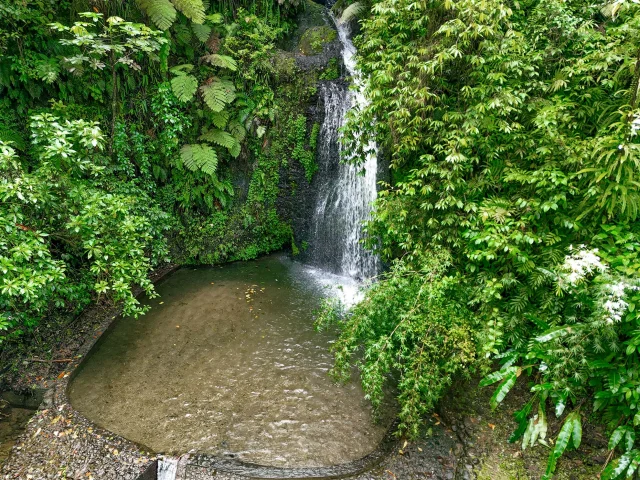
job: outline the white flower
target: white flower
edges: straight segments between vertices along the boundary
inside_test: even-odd
[[[628,304],[624,299],[627,290],[640,290],[640,287],[629,283],[625,281],[618,281],[617,283],[605,285],[606,299],[602,305],[607,315],[605,319],[607,324],[611,325],[615,322],[619,322],[627,308]]]
[[[587,250],[585,245],[580,245],[576,252],[566,256],[561,269],[564,273],[563,278],[569,285],[575,285],[588,275],[595,272],[604,273],[607,269],[607,265],[603,263],[598,255],[598,249]],[[573,252],[573,245],[568,249]]]
[[[633,115],[633,118],[631,122],[631,127],[630,136],[633,137],[637,135],[638,131],[640,131],[640,112],[638,112]]]

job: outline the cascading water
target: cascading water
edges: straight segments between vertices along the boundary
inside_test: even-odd
[[[344,125],[348,110],[354,106],[365,104],[362,81],[355,65],[355,48],[349,37],[348,26],[335,21],[342,47],[343,62],[349,76],[353,79],[356,89],[351,91],[344,79],[322,83],[319,89],[324,101],[325,118],[319,134],[318,153],[319,175],[323,179],[319,188],[313,222],[313,244],[312,263],[337,274],[359,279],[371,278],[379,269],[379,259],[364,248],[361,243],[363,237],[362,224],[370,218],[371,206],[376,197],[377,152],[374,143],[368,146],[367,158],[358,166],[342,162],[343,147],[340,141],[340,128]]]

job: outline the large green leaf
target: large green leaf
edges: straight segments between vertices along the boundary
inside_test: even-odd
[[[360,2],[354,2],[346,8],[343,11],[339,20],[340,23],[345,23],[350,21],[361,16],[366,9],[365,5]]]
[[[211,34],[212,29],[209,25],[193,23],[191,27],[195,36],[202,42],[207,42]]]
[[[171,87],[174,94],[181,102],[186,102],[192,99],[198,87],[198,81],[194,76],[187,74],[181,74],[171,79]]]
[[[224,110],[220,112],[212,112],[210,115],[211,120],[216,127],[222,129],[226,127],[229,120],[229,111]]]
[[[237,71],[237,63],[232,57],[224,55],[216,54],[214,53],[201,57],[201,60],[209,63],[212,65],[222,68],[228,69],[232,71]]]
[[[493,409],[497,408],[498,404],[502,402],[508,393],[515,384],[517,379],[517,373],[514,371],[510,371],[505,377],[494,393],[490,401],[491,408]]]
[[[225,105],[231,103],[235,98],[235,88],[232,82],[213,77],[210,82],[200,87],[203,98],[208,107],[215,112],[220,112],[224,109]]]
[[[552,328],[540,335],[534,338],[537,342],[544,343],[558,338],[566,335],[576,330],[576,326],[566,325]]]
[[[157,27],[163,30],[167,30],[172,25],[176,18],[176,10],[173,4],[168,0],[138,0],[138,5],[150,18]]]
[[[216,171],[218,162],[216,151],[206,144],[187,144],[182,147],[180,151],[181,160],[186,168],[193,171],[197,171],[200,170],[210,175],[214,175]]]
[[[581,443],[582,435],[582,422],[581,417],[578,412],[573,418],[573,424],[572,435],[573,445],[575,449],[578,449]]]
[[[620,442],[623,438],[625,434],[627,429],[627,425],[622,425],[615,429],[611,435],[609,441],[609,450],[613,450]]]
[[[172,0],[175,7],[180,11],[188,18],[192,21],[197,24],[202,24],[205,19],[205,8],[202,0]]]
[[[566,418],[556,439],[553,451],[552,452],[549,457],[545,474],[544,479],[550,478],[556,468],[557,461],[567,448],[571,439],[574,426],[575,426],[574,419],[576,412],[571,412]]]
[[[240,144],[237,139],[229,133],[218,129],[213,129],[208,131],[207,131],[200,136],[200,140],[208,141],[209,142],[215,143],[226,148],[231,152],[238,151],[236,147]]]

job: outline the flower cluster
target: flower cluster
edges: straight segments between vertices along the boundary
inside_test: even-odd
[[[565,261],[561,268],[562,273],[561,278],[570,285],[576,285],[588,275],[595,272],[604,273],[607,269],[607,265],[603,263],[598,255],[598,249],[587,250],[585,245],[580,245],[575,253],[566,256]],[[572,251],[575,249],[571,245],[568,250]]]
[[[615,322],[619,322],[627,308],[628,304],[624,299],[627,290],[640,290],[640,287],[631,284],[625,281],[619,281],[616,283],[605,285],[606,295],[606,299],[602,306],[607,314],[606,320],[607,324],[611,325]]]

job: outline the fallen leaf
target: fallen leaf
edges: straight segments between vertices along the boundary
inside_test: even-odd
[[[493,430],[495,429],[496,425],[494,424],[488,423],[488,426]]]

